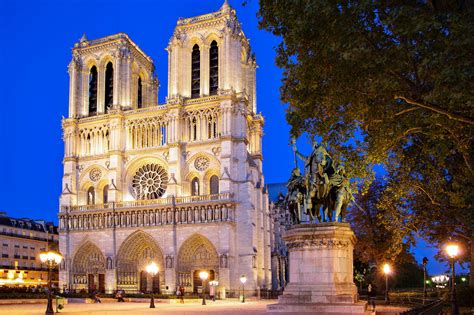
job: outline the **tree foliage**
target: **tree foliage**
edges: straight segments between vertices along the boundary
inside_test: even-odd
[[[358,195],[356,199],[357,206],[351,208],[348,214],[348,220],[351,224],[358,238],[355,249],[356,255],[362,263],[374,264],[380,266],[386,262],[392,263],[402,260],[406,257],[407,249],[414,241],[411,235],[412,233],[410,218],[403,212],[399,212],[404,210],[396,204],[400,201],[397,201],[392,194],[397,194],[381,180],[376,180],[370,186],[367,193]]]
[[[474,9],[471,1],[369,1],[260,0],[260,26],[283,39],[277,48],[276,64],[284,70],[281,92],[282,101],[288,104],[287,119],[291,126],[293,135],[309,134],[321,136],[330,146],[335,155],[341,154],[353,176],[372,179],[371,171],[374,164],[383,164],[387,172],[384,199],[406,216],[412,226],[412,232],[425,237],[440,246],[450,238],[463,242],[467,252],[474,237],[474,221],[472,203],[474,196],[473,182],[474,76]],[[474,256],[473,245],[470,256]]]

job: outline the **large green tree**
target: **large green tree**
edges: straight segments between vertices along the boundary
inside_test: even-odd
[[[472,204],[474,197],[473,178],[474,82],[474,9],[471,1],[456,0],[424,1],[418,0],[400,1],[260,0],[260,26],[281,38],[281,42],[277,48],[276,64],[284,70],[281,92],[282,101],[288,104],[287,119],[292,127],[292,133],[297,136],[304,133],[319,135],[329,144],[334,154],[345,161],[353,176],[369,180],[373,165],[382,163],[387,171],[387,179],[400,208],[410,215],[413,231],[440,246],[450,239],[462,242],[465,247],[465,257],[474,262],[474,222]]]

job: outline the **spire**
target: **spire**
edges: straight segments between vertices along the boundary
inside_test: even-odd
[[[80,43],[85,42],[87,42],[88,38],[87,40],[86,33],[83,33],[82,37],[80,39]]]
[[[223,4],[220,9],[222,11],[224,11],[230,9],[230,6],[228,0],[225,0]]]

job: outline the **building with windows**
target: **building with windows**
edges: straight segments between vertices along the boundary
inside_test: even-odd
[[[184,286],[187,292],[198,290],[202,284],[198,272],[205,270],[220,283],[218,290],[237,291],[241,286],[239,277],[246,274],[249,293],[254,289],[271,287],[270,220],[262,170],[262,137],[263,117],[256,111],[256,60],[234,11],[226,1],[218,11],[178,21],[168,46],[168,95],[165,104],[157,105],[158,80],[154,75],[154,62],[126,34],[121,33],[93,40],[82,37],[72,50],[72,59],[69,65],[70,83],[69,116],[62,121],[65,152],[59,219],[60,250],[65,258],[60,267],[60,283],[72,289],[95,289],[109,292],[119,288],[129,292],[146,291],[175,292],[177,285]],[[153,278],[146,274],[145,266],[153,261],[158,264],[159,273]]]
[[[290,219],[288,211],[284,204],[285,196],[287,193],[286,183],[269,183],[266,187],[268,192],[269,210],[271,221],[271,260],[272,282],[272,289],[275,290],[282,291],[289,281],[288,249],[285,242],[282,237],[285,230],[290,224]]]
[[[48,276],[48,268],[42,264],[39,258],[39,253],[51,249],[58,249],[58,234],[57,227],[51,222],[46,222],[43,220],[35,220],[24,218],[20,219],[9,217],[4,212],[0,212],[0,241],[2,248],[2,255],[0,261],[0,286],[15,287],[28,287],[47,284]],[[58,281],[58,274],[57,271],[53,273],[53,283]]]

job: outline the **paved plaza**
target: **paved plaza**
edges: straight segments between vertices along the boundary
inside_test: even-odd
[[[104,315],[111,314],[125,314],[129,315],[142,314],[178,314],[182,315],[201,314],[233,314],[237,315],[244,314],[265,314],[266,304],[275,303],[275,300],[269,301],[251,301],[244,304],[236,301],[215,301],[217,302],[208,301],[206,306],[197,303],[179,304],[171,304],[157,300],[155,309],[149,309],[149,303],[113,303],[91,304],[67,304],[64,309],[60,311],[60,314],[100,314]],[[46,308],[46,304],[14,304],[12,305],[0,305],[0,314],[18,315],[22,314],[35,315],[44,314]]]

